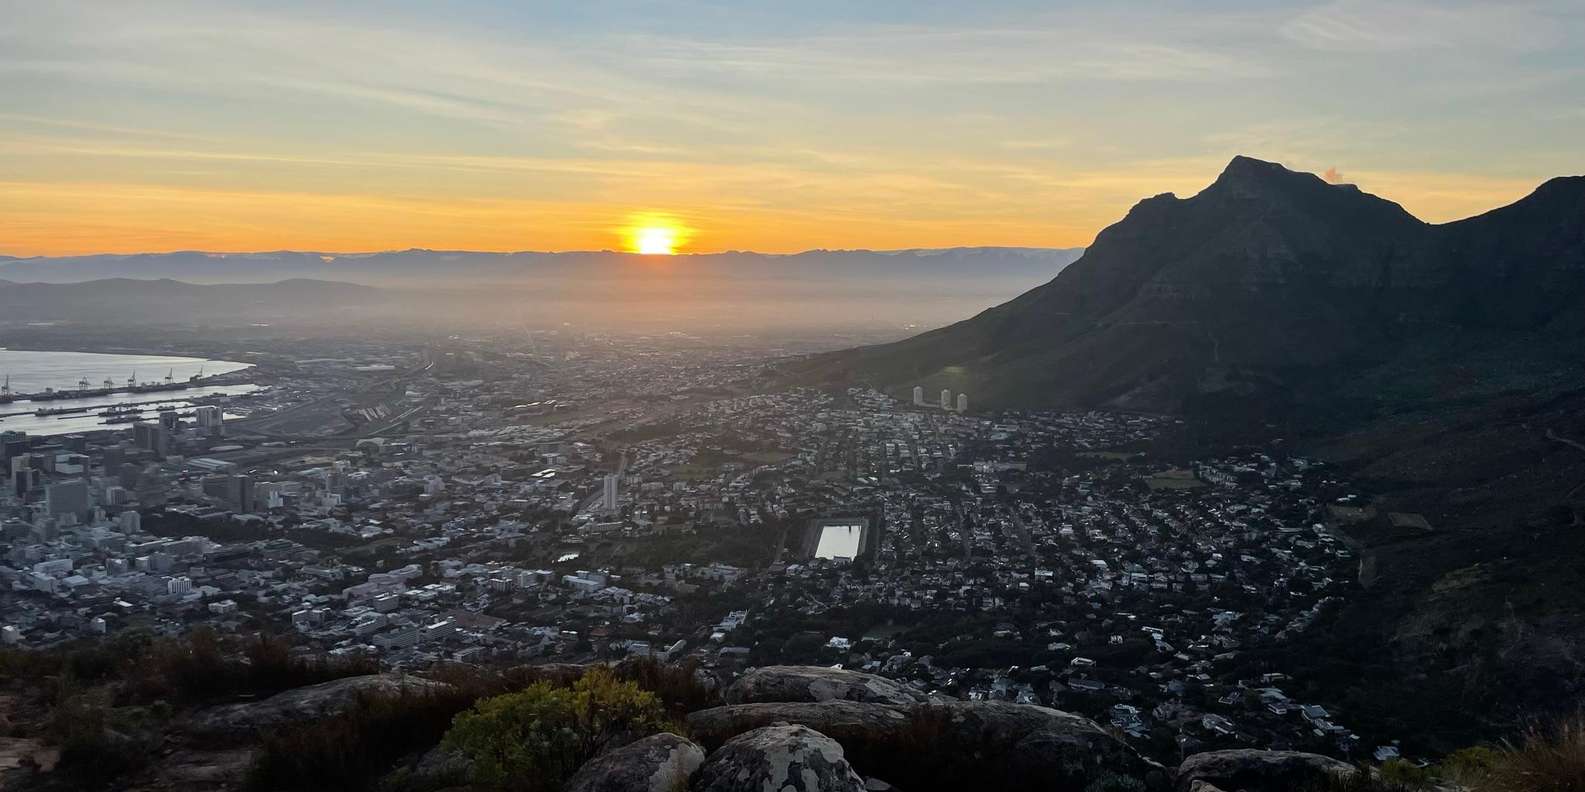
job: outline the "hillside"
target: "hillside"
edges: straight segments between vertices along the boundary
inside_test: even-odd
[[[1446,746],[1576,698],[1585,669],[1576,658],[1585,643],[1577,567],[1585,548],[1576,531],[1585,515],[1585,369],[1579,365],[1580,333],[1585,327],[1585,177],[1554,178],[1517,203],[1443,226],[1423,223],[1389,201],[1270,163],[1240,157],[1211,185],[1190,199],[1164,195],[1143,200],[1053,281],[969,319],[907,340],[789,362],[786,376],[806,382],[866,381],[900,396],[914,385],[968,391],[975,406],[1143,409],[1183,417],[1179,451],[1225,444],[1279,442],[1338,464],[1374,498],[1366,517],[1340,526],[1359,542],[1373,571],[1346,609],[1275,663],[1355,708],[1376,726],[1417,733]],[[1430,530],[1394,527],[1389,512],[1424,514]]]

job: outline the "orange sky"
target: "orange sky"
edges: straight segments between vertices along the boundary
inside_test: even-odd
[[[424,3],[371,8],[351,1],[154,0],[130,5],[61,0],[12,6],[0,46],[0,255],[45,255],[176,250],[357,252],[415,247],[503,251],[622,248],[635,215],[665,215],[691,230],[682,251],[938,247],[962,245],[1081,246],[1147,195],[1197,192],[1237,153],[1320,173],[1328,169],[1432,222],[1461,218],[1516,200],[1549,176],[1580,172],[1585,115],[1581,10],[1547,4],[1280,2],[1253,7],[1227,0],[1145,10],[1105,3],[859,4],[813,1],[807,8],[745,2],[720,15],[662,2],[619,13],[612,7],[482,2],[444,11]]]

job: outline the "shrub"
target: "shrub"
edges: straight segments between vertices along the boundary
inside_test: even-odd
[[[61,750],[56,770],[70,780],[75,788],[94,789],[105,787],[146,766],[158,742],[158,728],[144,717],[142,712],[111,710],[96,692],[74,692],[69,682],[60,685],[60,699],[50,714],[48,731]]]
[[[618,741],[639,738],[667,728],[660,699],[631,682],[619,681],[610,670],[599,666],[588,670],[569,690],[544,682],[535,683],[524,690],[484,699],[456,718],[442,745],[447,749],[458,751],[472,763],[474,783],[488,787],[554,791],[584,763]]]
[[[654,693],[664,705],[671,717],[680,719],[688,713],[724,703],[718,690],[704,684],[699,677],[697,661],[691,659],[678,664],[667,664],[653,658],[641,658],[623,662],[616,667],[616,672],[620,678],[636,683],[641,689]]]
[[[1495,752],[1488,769],[1475,785],[1482,792],[1585,792],[1585,715],[1577,715],[1560,722],[1549,729],[1534,728],[1527,732],[1519,744],[1505,746]]]
[[[241,694],[262,696],[345,677],[375,673],[379,671],[378,661],[363,657],[334,658],[293,656],[287,640],[261,635],[244,639],[222,637],[208,628],[199,628],[178,639],[156,640],[146,645],[141,652],[128,656],[123,699],[130,702],[168,701],[179,704],[202,703]]]
[[[1482,746],[1473,746],[1458,750],[1446,756],[1438,766],[1438,775],[1443,779],[1465,787],[1475,787],[1486,775],[1497,760],[1498,752],[1490,747]]]
[[[256,790],[297,790],[312,789],[369,790],[403,757],[429,749],[441,741],[453,718],[475,701],[472,694],[453,687],[445,690],[406,691],[394,696],[371,695],[360,698],[350,710],[334,716],[263,735],[259,752],[248,778],[249,787]]]

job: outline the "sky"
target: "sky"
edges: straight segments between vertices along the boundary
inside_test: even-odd
[[[637,217],[682,229],[682,251],[939,247],[961,245],[1082,246],[1144,196],[1199,191],[1238,153],[1358,184],[1438,223],[1515,201],[1550,176],[1585,173],[1585,2],[1195,2],[1163,3],[875,0],[864,2],[435,2],[0,0],[0,253],[19,256],[179,250],[619,249]]]

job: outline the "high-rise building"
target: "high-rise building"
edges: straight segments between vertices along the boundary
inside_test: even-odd
[[[958,412],[963,413],[967,411],[968,407],[968,397],[966,393],[958,393],[956,407]]]
[[[152,452],[157,457],[163,457],[168,454],[170,433],[162,423],[144,422],[138,422],[133,424],[133,435],[134,443],[138,448]]]
[[[620,492],[620,475],[613,473],[606,476],[603,483],[602,509],[609,512],[617,511]]]
[[[943,410],[950,410],[952,407],[952,394],[950,389],[942,389],[940,393],[940,408]]]
[[[207,405],[196,407],[193,414],[196,425],[201,433],[210,435],[223,434],[224,413],[219,406]]]
[[[253,482],[250,476],[221,474],[204,477],[201,482],[204,493],[222,503],[233,511],[246,512],[252,509],[253,499]]]
[[[81,515],[89,511],[89,490],[87,481],[82,479],[74,479],[54,484],[46,488],[46,498],[47,510],[50,515],[72,514]]]
[[[925,406],[924,393],[924,388],[921,386],[915,386],[913,389],[913,404],[916,406]]]

